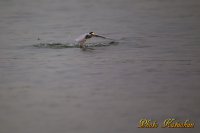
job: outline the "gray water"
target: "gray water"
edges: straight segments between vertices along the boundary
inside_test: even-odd
[[[118,133],[155,132],[185,132],[199,132],[200,114],[200,6],[200,0],[0,0],[0,133]],[[95,47],[91,50],[82,50],[78,48],[70,48],[62,47],[58,48],[50,47],[34,47],[42,42],[49,43],[54,42],[62,44],[73,42],[76,37],[83,33],[91,31],[115,39],[119,43],[116,45],[111,45],[104,47]],[[175,118],[179,120],[184,120],[188,119],[197,124],[194,129],[167,129],[163,128],[151,129],[143,129],[137,128],[139,120],[145,118],[156,120],[161,123],[168,118]]]

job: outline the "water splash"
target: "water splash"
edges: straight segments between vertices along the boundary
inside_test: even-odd
[[[55,49],[70,48],[79,48],[79,45],[76,43],[63,43],[55,42],[51,42],[49,43],[41,43],[35,44],[32,46],[39,48],[51,48]],[[110,42],[106,42],[90,43],[86,43],[86,46],[89,47],[103,47],[113,45],[117,45],[118,43],[119,42],[112,41]]]
[[[41,43],[35,44],[32,46],[39,48],[51,48],[55,49],[68,48],[78,48],[78,44],[68,43],[64,43],[52,42],[54,43],[50,42],[52,43]]]

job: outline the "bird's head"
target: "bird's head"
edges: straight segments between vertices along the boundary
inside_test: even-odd
[[[93,32],[88,33],[93,36],[97,35]]]

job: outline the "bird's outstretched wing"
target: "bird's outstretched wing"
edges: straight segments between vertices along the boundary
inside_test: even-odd
[[[106,37],[98,35],[94,35],[94,37],[97,37],[101,38],[106,39]]]
[[[93,36],[105,39],[114,40],[110,38],[109,38],[99,35],[95,35]]]

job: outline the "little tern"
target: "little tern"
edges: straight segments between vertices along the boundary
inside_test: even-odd
[[[112,39],[102,36],[98,35],[93,32],[88,32],[90,33],[86,33],[82,35],[75,39],[76,43],[77,41],[80,47],[80,48],[84,48],[87,46],[85,44],[86,40],[87,40],[93,37],[97,37],[105,39],[109,39],[112,40]]]

